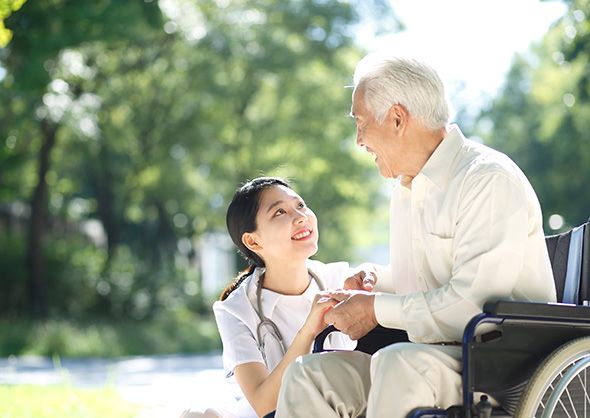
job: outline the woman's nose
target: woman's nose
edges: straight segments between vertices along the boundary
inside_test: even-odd
[[[295,215],[295,223],[301,223],[307,220],[307,216],[304,212],[300,210],[296,210]]]

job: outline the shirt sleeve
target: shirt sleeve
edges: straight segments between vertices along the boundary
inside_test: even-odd
[[[223,346],[223,353],[222,357],[226,377],[231,377],[235,368],[242,364],[253,362],[258,362],[264,364],[264,360],[260,351],[255,337],[245,323],[234,315],[224,309],[214,305],[214,309],[215,317]]]
[[[429,291],[419,291],[405,295],[397,295],[381,293],[375,296],[374,308],[378,322],[386,327],[407,329],[411,341],[428,343],[450,341],[461,341],[464,327],[473,316],[481,312],[486,300],[510,298],[524,264],[529,230],[529,203],[523,185],[502,170],[493,170],[467,183],[459,197],[454,225],[454,233],[449,237],[434,237],[423,244],[426,258],[430,251],[441,251],[442,247],[450,250],[452,263],[449,276],[437,278],[441,285]],[[444,246],[436,247],[435,241],[445,241]]]

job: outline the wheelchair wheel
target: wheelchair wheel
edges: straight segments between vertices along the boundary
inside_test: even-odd
[[[590,337],[580,337],[563,345],[548,356],[539,367],[529,382],[521,398],[515,414],[515,418],[536,418],[587,417],[590,411]]]

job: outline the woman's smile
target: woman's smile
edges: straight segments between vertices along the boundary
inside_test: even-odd
[[[305,229],[298,231],[294,236],[293,234],[292,239],[297,241],[301,240],[308,239],[312,236],[312,230],[309,228],[305,228]]]

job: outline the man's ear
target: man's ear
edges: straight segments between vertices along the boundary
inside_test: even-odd
[[[254,234],[246,232],[242,236],[242,241],[245,246],[252,251],[256,252],[261,250],[262,246],[258,243]]]
[[[403,105],[397,104],[392,106],[391,106],[388,112],[388,116],[394,129],[400,134],[404,133],[407,126],[408,121],[409,117],[409,114],[406,108]]]

